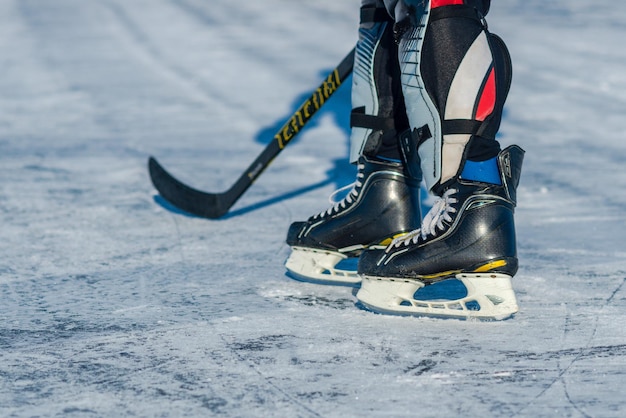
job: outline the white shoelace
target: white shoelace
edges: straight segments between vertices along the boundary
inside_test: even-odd
[[[444,230],[443,221],[452,222],[451,214],[456,213],[457,209],[451,205],[458,201],[453,195],[459,191],[455,189],[448,189],[441,197],[437,199],[431,209],[424,218],[420,228],[411,232],[406,235],[396,238],[388,247],[388,251],[393,248],[415,244],[419,241],[419,238],[426,239],[428,235],[437,236],[437,230]]]
[[[329,201],[333,206],[326,210],[316,215],[315,218],[323,218],[346,208],[346,206],[352,204],[358,197],[359,191],[363,184],[361,180],[364,176],[363,169],[366,167],[362,164],[358,164],[358,169],[356,181],[338,189],[329,196]],[[341,201],[334,201],[335,196],[348,188],[353,188]]]

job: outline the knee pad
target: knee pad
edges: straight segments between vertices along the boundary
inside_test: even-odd
[[[472,156],[480,160],[496,156],[500,145],[494,140],[501,121],[504,104],[511,84],[512,66],[508,51],[503,41],[488,31],[483,12],[488,12],[489,2],[480,0],[432,0],[428,2],[413,0],[405,0],[409,13],[408,18],[396,24],[396,31],[400,34],[399,54],[402,73],[402,86],[412,134],[402,146],[417,148],[423,174],[428,188],[435,191],[458,177],[468,156]]]

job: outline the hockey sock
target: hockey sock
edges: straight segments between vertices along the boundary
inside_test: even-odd
[[[462,171],[460,176],[462,179],[486,183],[501,185],[500,173],[498,167],[497,157],[494,157],[485,161],[473,161],[467,160]]]

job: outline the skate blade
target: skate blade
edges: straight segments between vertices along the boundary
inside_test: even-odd
[[[347,255],[336,252],[297,247],[292,247],[292,251],[285,263],[289,276],[297,280],[314,283],[331,285],[358,286],[361,282],[361,278],[357,275],[356,270],[346,270],[335,268],[339,263],[348,259]]]
[[[417,280],[407,279],[394,279],[375,277],[363,277],[361,287],[356,296],[359,301],[366,309],[379,313],[401,315],[410,315],[449,318],[467,319],[500,320],[508,318],[517,312],[519,308],[511,283],[511,277],[505,274],[485,273],[471,273],[469,274],[458,274],[454,277],[464,285],[467,295],[451,299],[422,300],[415,297],[418,290],[424,288],[425,284]],[[439,286],[449,281],[445,280],[431,286]]]

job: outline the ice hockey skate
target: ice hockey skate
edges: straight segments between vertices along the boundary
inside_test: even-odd
[[[393,239],[419,227],[421,220],[419,193],[421,178],[420,169],[409,171],[406,157],[400,147],[403,136],[409,135],[409,125],[401,89],[397,44],[394,39],[393,21],[380,3],[370,2],[362,7],[358,41],[356,49],[352,89],[351,139],[350,162],[358,164],[357,180],[345,198],[306,221],[291,224],[286,241],[292,250],[285,267],[293,278],[327,284],[358,285],[361,280],[356,271],[356,258],[366,248],[385,248]]]
[[[497,158],[497,166],[501,180],[495,184],[463,179],[463,174],[448,187],[425,217],[421,228],[404,237],[394,240],[385,250],[373,250],[363,253],[359,259],[358,272],[364,277],[356,298],[368,309],[382,313],[422,315],[442,317],[473,318],[498,320],[508,318],[519,310],[511,280],[518,268],[514,220],[513,216],[516,203],[516,190],[519,180],[524,151],[515,145],[501,151]],[[421,290],[440,285],[454,279],[458,280],[466,287],[466,294],[453,299],[441,298],[434,300],[425,300],[420,297]]]
[[[376,312],[466,318],[503,319],[514,314],[519,308],[510,282],[518,267],[513,216],[523,155],[521,148],[513,146],[501,151],[496,137],[512,78],[511,58],[503,40],[489,32],[484,17],[489,9],[479,3],[442,0],[435,2],[412,2],[404,20],[397,22],[403,92],[412,134],[406,149],[419,155],[412,165],[420,164],[427,190],[439,197],[417,231],[393,241],[385,250],[364,251],[359,260],[358,271],[364,278],[357,297],[362,305]],[[460,284],[463,292],[437,292],[432,289],[444,287],[453,282]]]
[[[365,248],[384,248],[394,239],[416,228],[421,220],[419,205],[419,183],[405,174],[402,163],[383,161],[361,157],[359,161],[356,181],[347,195],[331,207],[311,217],[306,222],[295,222],[290,226],[286,240],[292,251],[285,265],[290,275],[296,279],[326,284],[358,285],[361,280],[356,271],[356,262],[353,269],[343,269],[335,267],[342,261],[359,256]]]

